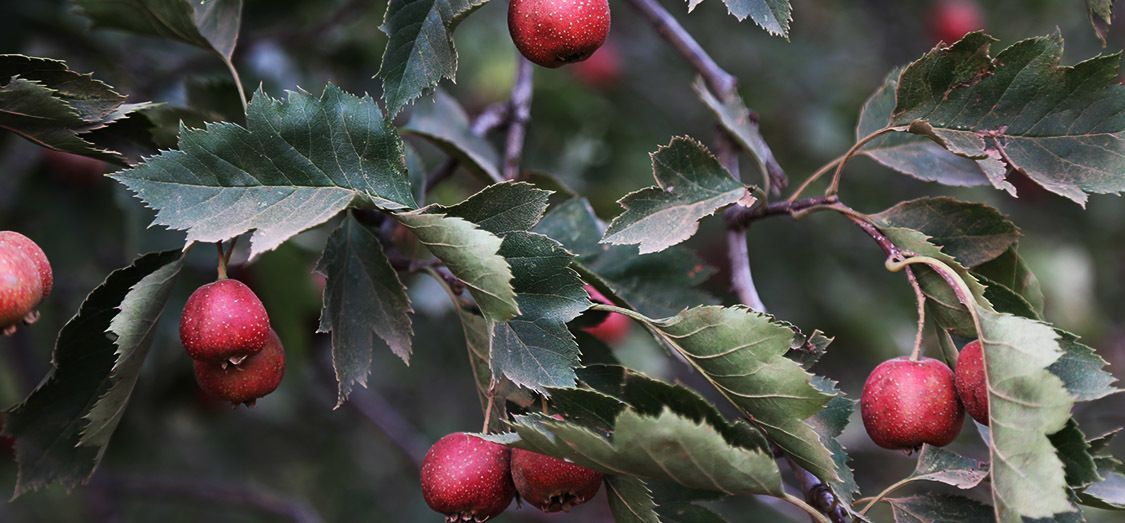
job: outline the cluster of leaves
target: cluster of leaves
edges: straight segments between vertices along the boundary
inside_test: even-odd
[[[720,517],[694,502],[742,493],[786,497],[773,447],[828,484],[845,506],[860,492],[838,438],[855,407],[830,380],[808,372],[830,341],[743,306],[722,307],[695,286],[711,274],[694,254],[678,245],[696,234],[699,221],[733,206],[746,213],[764,212],[777,166],[741,101],[696,88],[702,101],[762,171],[761,188],[740,183],[698,140],[679,136],[651,155],[656,185],[622,197],[623,213],[605,226],[582,197],[571,195],[548,206],[552,192],[528,182],[495,182],[456,205],[425,205],[425,168],[399,135],[407,131],[435,143],[487,183],[499,181],[498,152],[472,131],[457,101],[439,92],[430,106],[422,102],[401,131],[391,121],[406,106],[456,73],[455,26],[484,2],[391,0],[383,28],[390,38],[380,70],[386,113],[374,99],[327,85],[319,96],[299,89],[278,100],[259,89],[248,103],[244,125],[223,121],[179,129],[178,145],[113,176],[156,212],[156,224],[186,232],[186,243],[221,242],[249,233],[251,259],[314,227],[334,227],[316,269],[327,278],[320,331],[330,333],[341,405],[357,384],[366,386],[375,347],[385,344],[407,364],[413,353],[411,307],[400,271],[422,272],[463,285],[470,299],[447,286],[460,320],[482,400],[498,405],[489,421],[497,441],[560,457],[606,473],[615,517],[623,521],[660,521],[687,512],[709,521]],[[1100,357],[1075,336],[1044,323],[1039,285],[1017,253],[1018,229],[991,206],[927,197],[864,218],[902,252],[938,261],[966,285],[967,296],[948,286],[951,274],[915,266],[928,311],[952,367],[957,355],[949,336],[980,337],[986,349],[992,431],[982,428],[991,455],[990,467],[939,449],[924,448],[915,472],[899,484],[927,479],[973,489],[988,475],[992,507],[950,494],[886,499],[900,521],[928,520],[940,513],[1006,521],[1076,513],[1081,505],[1122,509],[1123,465],[1104,451],[1114,432],[1088,441],[1070,414],[1074,404],[1117,393]],[[1014,193],[1006,177],[1017,170],[1049,190],[1083,204],[1089,194],[1125,191],[1122,145],[1124,91],[1116,85],[1117,57],[1098,57],[1073,67],[1060,67],[1061,37],[1028,39],[990,57],[990,37],[978,32],[947,48],[938,48],[891,76],[862,110],[856,150],[902,173],[951,185],[989,185]],[[125,408],[182,262],[178,252],[151,253],[107,277],[58,336],[52,375],[7,416],[6,433],[17,437],[18,494],[51,482],[78,485],[95,469]],[[123,157],[82,138],[137,110],[109,88],[48,59],[7,56],[0,58],[0,123],[50,147],[123,162]],[[696,392],[623,367],[607,351],[582,351],[568,324],[591,306],[584,284],[591,284],[613,301],[615,310],[642,323],[653,338],[701,374],[743,417],[732,421]],[[97,25],[173,39],[211,51],[230,66],[238,31],[240,0],[142,2],[138,5],[77,1]],[[726,1],[732,15],[785,35],[791,15],[788,1]],[[410,230],[433,260],[400,259],[386,238],[392,225]],[[525,412],[534,396],[548,399],[565,420]],[[23,102],[40,118],[32,122],[13,117]]]

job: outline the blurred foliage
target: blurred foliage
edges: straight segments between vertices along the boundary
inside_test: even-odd
[[[193,250],[120,429],[91,484],[68,493],[55,487],[0,505],[0,521],[281,521],[286,519],[243,504],[210,503],[181,488],[156,493],[129,478],[166,478],[194,485],[241,485],[306,503],[326,521],[436,521],[423,502],[417,485],[420,454],[445,433],[479,428],[481,416],[462,336],[442,291],[425,277],[407,282],[414,305],[415,356],[408,368],[388,350],[376,350],[369,383],[336,411],[327,335],[315,335],[320,302],[311,270],[330,230],[323,226],[235,271],[262,297],[288,352],[289,366],[281,388],[253,410],[232,410],[202,396],[193,380],[190,361],[179,346],[174,319],[191,289],[214,278],[214,254],[208,249]],[[892,68],[903,65],[933,47],[925,27],[929,1],[797,0],[788,42],[728,16],[722,2],[703,2],[688,16],[685,1],[662,0],[718,63],[740,79],[740,94],[759,116],[763,134],[794,183],[850,147],[861,106]],[[690,135],[710,144],[715,119],[690,89],[694,73],[647,25],[618,2],[610,41],[624,69],[617,84],[593,88],[579,80],[571,68],[537,70],[524,168],[550,172],[590,200],[603,220],[619,214],[618,197],[652,183],[649,153],[674,136]],[[147,226],[152,214],[110,179],[83,180],[46,167],[43,150],[9,133],[0,133],[0,229],[18,229],[39,242],[53,263],[57,282],[39,324],[0,341],[0,406],[18,403],[48,370],[54,335],[103,276],[143,252],[182,246],[181,234]],[[909,352],[916,323],[914,296],[901,275],[886,272],[877,246],[839,216],[817,214],[798,222],[783,218],[762,222],[749,231],[752,266],[762,296],[772,313],[809,331],[820,329],[836,339],[816,369],[857,398],[865,377],[879,361]],[[1125,245],[1125,209],[1115,197],[1093,196],[1086,209],[1026,185],[1019,200],[989,188],[951,188],[900,176],[866,158],[848,167],[840,195],[859,211],[876,212],[921,195],[946,195],[996,206],[1022,228],[1021,253],[1043,284],[1047,318],[1099,350],[1116,375],[1125,358]],[[88,28],[63,0],[6,3],[0,10],[0,51],[66,60],[70,68],[108,82],[134,102],[196,103],[211,95],[215,113],[229,114],[231,86],[224,65],[212,55],[186,45]],[[260,85],[274,97],[299,86],[316,93],[329,81],[352,93],[380,93],[375,75],[387,37],[378,30],[386,3],[343,0],[247,0],[235,62],[247,86]],[[454,33],[460,60],[457,82],[441,84],[472,114],[508,96],[517,55],[506,30],[505,2],[496,0],[469,16]],[[1081,3],[1044,0],[983,1],[988,31],[1006,44],[1059,30],[1067,42],[1063,63],[1125,47],[1125,24],[1111,25],[1104,52]],[[841,438],[867,496],[913,471],[914,460],[875,448],[854,421]],[[700,380],[635,328],[617,354],[627,365],[707,391]],[[720,270],[706,283],[710,291],[732,304],[721,223],[713,219],[687,244]],[[546,516],[526,508],[504,514],[495,521],[609,521],[602,495],[568,515]],[[744,496],[711,507],[741,520],[775,520],[792,508]],[[1125,413],[1109,401],[1086,404],[1077,414],[1091,437],[1125,422]],[[456,202],[480,187],[464,170],[430,197],[440,203]],[[988,455],[978,439],[965,436],[950,449],[976,459]],[[0,491],[11,492],[16,468],[6,455],[0,462]],[[444,160],[435,147],[408,137],[430,167]],[[388,430],[371,423],[364,410],[399,421]],[[1110,521],[1108,513],[1088,510],[1089,521]],[[891,513],[882,506],[872,512],[878,521]]]

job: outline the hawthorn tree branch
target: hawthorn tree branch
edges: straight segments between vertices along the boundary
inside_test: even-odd
[[[527,125],[530,119],[530,107],[532,95],[532,81],[534,68],[533,64],[521,55],[517,55],[518,66],[516,79],[512,90],[508,132],[504,155],[502,175],[505,180],[513,180],[519,177]]]
[[[483,112],[476,117],[470,126],[470,130],[474,135],[483,136],[507,124],[511,110],[511,103],[506,101],[492,104],[485,108]],[[451,156],[426,176],[424,184],[424,192],[452,175],[459,165],[459,161]]]
[[[208,505],[219,504],[246,507],[261,513],[282,517],[297,523],[322,523],[323,520],[313,507],[303,500],[287,497],[275,492],[242,484],[213,481],[202,478],[142,477],[104,472],[99,475],[99,486],[115,497],[122,495],[173,498],[197,501]]]
[[[729,100],[735,91],[737,84],[735,77],[721,68],[670,13],[654,0],[623,0],[644,17],[659,35],[673,46],[701,76],[713,94],[722,100]]]

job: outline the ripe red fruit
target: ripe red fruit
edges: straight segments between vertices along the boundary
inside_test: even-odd
[[[26,324],[34,323],[38,318],[38,314],[34,310],[46,294],[43,288],[44,283],[51,284],[49,264],[46,266],[47,278],[43,277],[33,253],[22,244],[23,240],[28,241],[41,256],[42,253],[34,243],[19,234],[5,231],[4,241],[0,241],[0,333],[12,335],[21,321]],[[47,262],[44,256],[43,263]]]
[[[269,394],[277,388],[284,376],[285,362],[284,351],[280,340],[274,331],[269,330],[266,343],[260,352],[246,358],[237,365],[225,365],[221,362],[197,360],[193,363],[197,382],[202,390],[213,396],[232,402],[232,406],[237,407],[241,402],[253,407],[257,399]]]
[[[606,40],[610,27],[610,8],[607,0],[512,0],[509,5],[508,22],[510,33],[517,48],[528,60],[543,67],[556,68],[568,63],[578,62],[589,58]]]
[[[879,446],[890,449],[913,450],[925,443],[937,446],[947,445],[957,437],[963,424],[964,410],[957,396],[953,372],[941,361],[924,357],[915,362],[906,357],[899,357],[884,362],[875,368],[867,379],[862,392],[861,410],[864,426],[871,439]]]
[[[250,288],[237,280],[222,279],[215,282],[201,286],[189,298],[182,313],[179,330],[181,340],[187,352],[193,359],[220,362],[228,361],[235,363],[248,356],[258,353],[266,343],[270,330],[269,318],[261,302]]]
[[[972,0],[943,0],[938,2],[931,8],[928,18],[928,24],[930,32],[935,41],[942,41],[948,44],[953,44],[962,38],[965,34],[984,28],[984,16],[978,4]]]
[[[575,506],[591,499],[599,490],[602,480],[601,473],[549,456],[517,448],[512,450],[511,467],[512,478],[516,488],[523,500],[545,512],[569,511]]]
[[[989,425],[989,412],[988,393],[984,365],[982,347],[979,340],[974,340],[965,346],[958,357],[955,375],[955,382],[958,395],[966,410],[974,420],[985,425]]]
[[[621,341],[627,336],[630,328],[631,322],[629,318],[619,313],[611,313],[607,314],[605,319],[598,325],[590,327],[585,327],[584,330],[604,342],[611,345]],[[610,300],[590,285],[586,285],[585,289],[590,295],[591,300],[600,303],[607,304],[611,304]]]
[[[442,438],[431,447],[424,459],[421,471],[421,485],[425,501],[435,511],[445,515],[448,522],[465,521],[483,522],[503,512],[514,498],[515,491],[510,472],[511,452],[509,448],[466,433],[453,433]]]
[[[41,280],[42,292],[41,299],[49,295],[53,287],[53,273],[48,260],[44,252],[34,241],[20,233],[12,231],[0,231],[0,245],[6,244],[10,245],[23,252],[34,264],[37,272]]]

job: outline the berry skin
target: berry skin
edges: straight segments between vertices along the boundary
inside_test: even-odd
[[[231,279],[223,279],[201,286],[189,297],[182,314],[179,328],[180,338],[189,356],[196,360],[238,363],[241,359],[259,352],[266,343],[270,330],[269,318],[261,302],[250,288],[239,281]]]
[[[973,419],[984,425],[989,425],[989,409],[988,396],[982,348],[979,340],[974,340],[965,346],[958,357],[955,375],[955,382],[958,395],[966,410]]]
[[[965,34],[984,28],[984,17],[980,8],[974,0],[941,0],[934,5],[929,12],[928,21],[929,30],[934,40],[952,44],[961,39]]]
[[[607,314],[605,319],[599,324],[591,327],[585,327],[584,330],[607,344],[613,345],[624,339],[628,334],[631,324],[631,320],[627,317],[619,313],[612,312]],[[610,300],[590,285],[586,285],[585,289],[589,294],[592,301],[605,304],[611,304]]]
[[[43,297],[42,280],[33,260],[12,244],[0,243],[0,332],[6,335],[11,335],[16,331],[16,327],[20,322],[33,323],[38,317],[34,310]]]
[[[610,30],[610,8],[607,0],[512,0],[509,5],[508,24],[512,39],[520,53],[533,63],[548,68],[556,68],[568,63],[579,62],[588,58],[605,42]]]
[[[10,245],[23,252],[34,264],[41,281],[42,293],[40,297],[40,301],[49,295],[53,287],[53,275],[51,267],[47,258],[43,250],[31,239],[17,232],[11,231],[0,231],[0,245],[6,244]]]
[[[511,467],[513,481],[522,499],[544,512],[569,512],[571,508],[592,498],[598,491],[601,485],[603,475],[598,472],[549,456],[517,448],[512,450]]]
[[[213,396],[230,401],[235,408],[243,403],[253,407],[257,399],[267,395],[276,389],[283,379],[285,366],[285,354],[280,340],[274,331],[270,329],[264,348],[258,353],[248,357],[236,365],[226,365],[222,362],[196,360],[193,365],[197,382],[202,390]]]
[[[503,512],[514,498],[515,490],[510,473],[511,453],[509,448],[466,433],[453,433],[442,438],[431,447],[424,459],[421,471],[421,485],[425,501],[435,511],[445,515],[448,522],[483,522]]]
[[[872,371],[864,386],[861,399],[861,412],[865,429],[875,443],[883,448],[911,451],[926,443],[936,446],[945,446],[957,437],[963,424],[964,410],[957,396],[953,372],[941,361],[924,357],[914,362],[905,356],[883,362]]]

